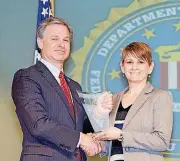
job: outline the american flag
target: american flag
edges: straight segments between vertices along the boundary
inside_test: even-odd
[[[37,17],[37,28],[35,29],[38,29],[40,23],[47,18],[51,16],[54,16],[54,0],[39,0],[39,3]],[[38,50],[37,41],[37,34],[36,36],[36,40],[35,53],[34,58],[34,62],[35,64],[37,60],[39,60],[41,56],[40,55]]]

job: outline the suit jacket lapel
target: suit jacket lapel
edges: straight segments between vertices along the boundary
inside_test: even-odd
[[[131,107],[126,117],[123,127],[124,128],[128,125],[138,111],[148,99],[151,95],[151,93],[153,89],[152,85],[149,83],[147,83],[145,87],[139,95]]]
[[[39,61],[38,61],[36,65],[37,67],[37,69],[40,73],[41,71],[42,76],[47,80],[56,91],[60,96],[64,103],[70,115],[74,122],[75,122],[75,120],[74,116],[73,116],[71,111],[67,100],[61,87],[52,74],[49,70],[44,64]]]

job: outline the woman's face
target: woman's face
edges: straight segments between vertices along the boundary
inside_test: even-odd
[[[121,69],[122,71],[125,75],[129,83],[130,82],[139,83],[145,81],[146,83],[148,76],[149,73],[150,75],[152,71],[154,66],[154,65],[153,61],[150,66],[147,61],[142,59],[137,58],[132,55],[129,55],[125,57],[124,62],[121,63]]]

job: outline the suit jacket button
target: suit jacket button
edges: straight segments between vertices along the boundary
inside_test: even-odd
[[[74,152],[74,156],[77,156],[79,154],[75,153]]]

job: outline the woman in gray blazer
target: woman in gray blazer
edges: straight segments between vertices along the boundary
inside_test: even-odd
[[[106,129],[102,132],[94,134],[94,138],[98,140],[111,140],[110,148],[108,152],[110,161],[119,161],[123,160],[128,161],[163,161],[162,152],[167,150],[171,138],[173,114],[172,109],[172,98],[169,92],[161,89],[155,88],[148,82],[148,77],[150,77],[154,67],[154,64],[152,60],[152,56],[150,47],[146,44],[141,42],[133,42],[125,47],[122,52],[121,70],[123,75],[127,78],[128,83],[128,87],[120,93],[114,95],[113,98],[114,107],[110,114],[110,127]]]

